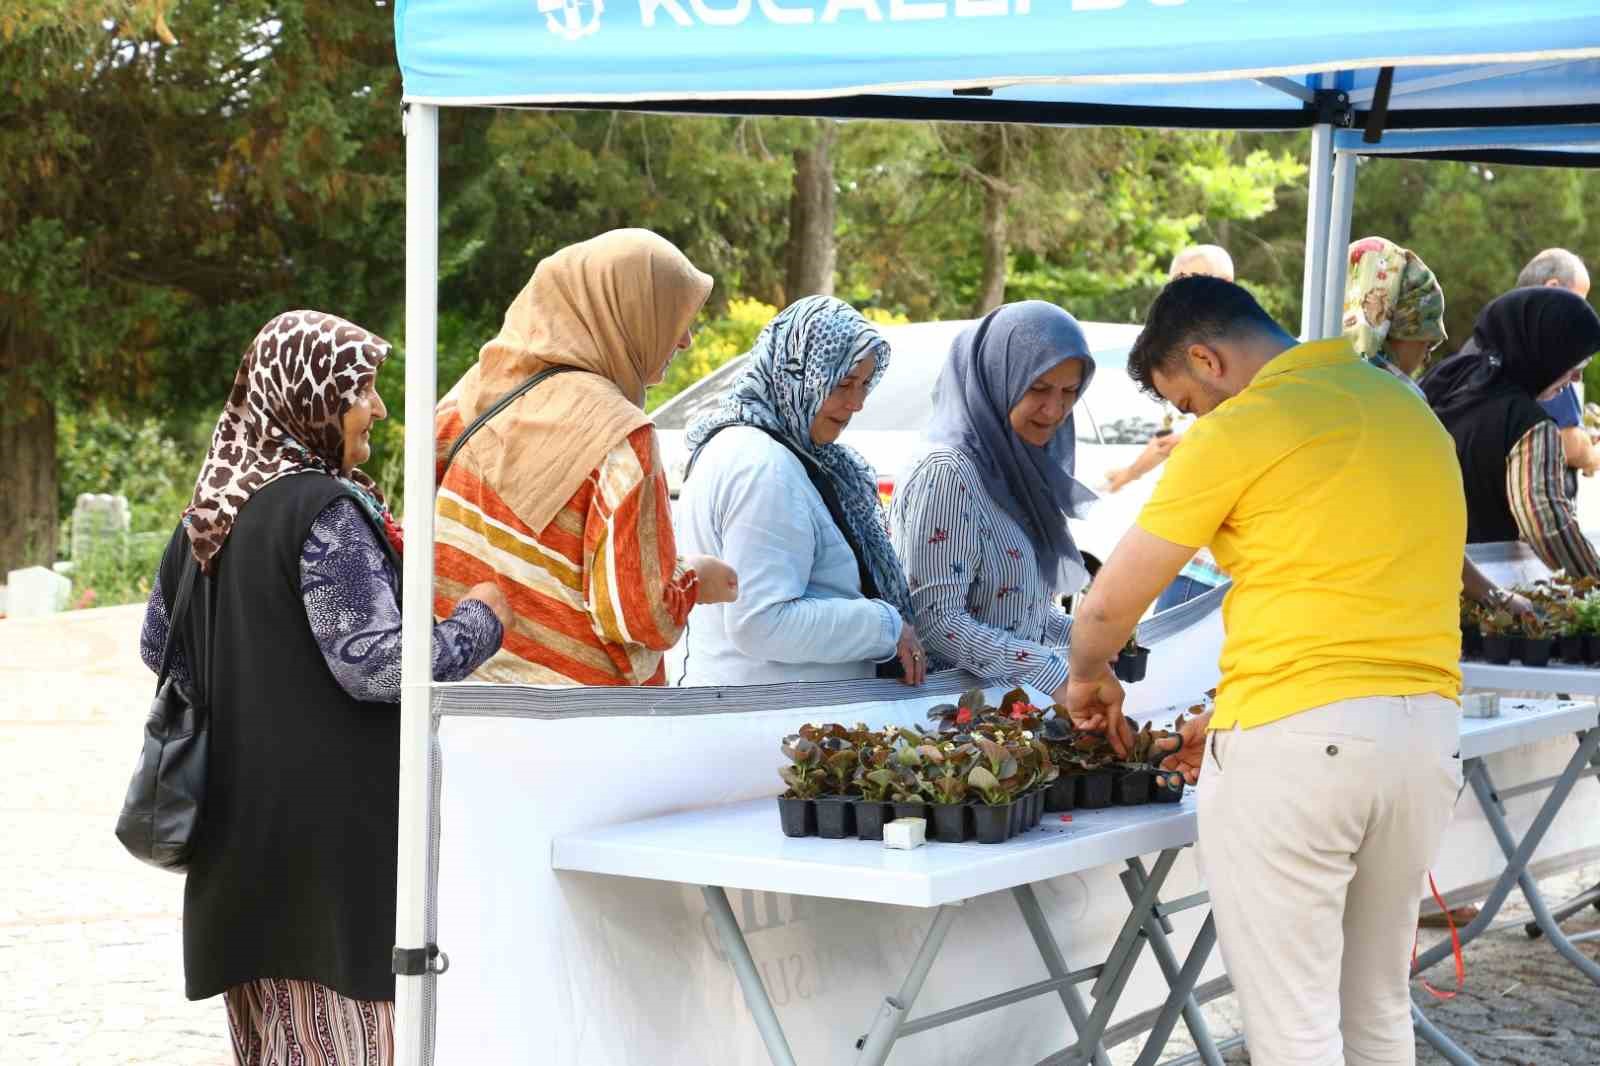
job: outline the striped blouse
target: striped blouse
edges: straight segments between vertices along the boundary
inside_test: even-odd
[[[448,616],[460,598],[476,583],[495,579],[508,598],[515,616],[500,651],[471,676],[473,680],[525,684],[617,686],[663,685],[663,652],[677,644],[697,594],[696,578],[678,561],[670,519],[668,490],[652,426],[639,427],[610,452],[545,529],[532,530],[492,488],[476,476],[467,452],[457,457],[442,480],[436,502],[435,615]],[[436,442],[441,458],[463,427],[453,404],[444,404],[436,414]]]
[[[936,668],[959,667],[987,680],[1008,683],[1027,682],[1047,694],[1065,682],[1071,617],[1055,603],[1058,590],[1048,587],[1039,572],[1032,543],[1015,520],[991,500],[970,457],[952,448],[939,447],[929,452],[896,489],[891,506],[891,536],[896,550],[907,569],[916,628]]]
[[[1600,557],[1580,528],[1571,498],[1565,492],[1566,465],[1559,429],[1553,421],[1543,421],[1528,431],[1512,448],[1506,460],[1506,497],[1522,538],[1551,570],[1562,570],[1574,577],[1600,577]]]

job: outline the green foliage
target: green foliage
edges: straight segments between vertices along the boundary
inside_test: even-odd
[[[669,366],[663,382],[647,391],[647,409],[652,410],[727,362],[749,351],[760,332],[778,312],[778,307],[754,299],[734,299],[728,304],[726,313],[703,324],[695,330],[693,343],[689,350],[678,355]]]
[[[125,495],[131,508],[131,527],[134,532],[170,532],[190,500],[206,444],[199,436],[200,426],[193,427],[189,439],[176,439],[155,418],[126,419],[101,410],[63,416],[59,422],[58,455],[60,514],[64,521],[69,518],[79,493],[108,493]]]

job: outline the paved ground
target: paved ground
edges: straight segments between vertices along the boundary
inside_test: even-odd
[[[133,650],[139,607],[76,613],[47,621],[0,621],[0,819],[0,869],[7,873],[0,897],[0,1063],[225,1066],[231,1062],[220,1001],[189,1003],[182,996],[180,926],[182,878],[141,866],[123,852],[111,832],[138,746],[152,680]],[[1484,1065],[1545,1066],[1600,1062],[1600,993],[1541,943],[1528,942],[1508,909],[1511,927],[1490,934],[1469,949],[1467,993],[1451,1003],[1427,1005],[1429,1015],[1466,1043]],[[1600,867],[1548,879],[1545,891],[1555,900],[1600,879]],[[1233,1000],[1224,997],[1206,1008],[1218,1035],[1238,1031]],[[1600,928],[1600,914],[1589,911],[1568,928]],[[1131,1063],[1136,1050],[1131,1043],[1115,1049],[1117,1064]],[[1447,964],[1429,976],[1448,982]],[[1442,1061],[1424,1049],[1420,1063]],[[1600,959],[1600,943],[1583,949]]]

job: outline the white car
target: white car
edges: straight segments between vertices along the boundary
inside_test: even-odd
[[[1130,464],[1165,421],[1167,410],[1142,392],[1126,373],[1127,354],[1141,328],[1135,325],[1081,322],[1098,368],[1091,386],[1074,408],[1078,438],[1076,477],[1101,496],[1085,518],[1070,521],[1075,540],[1094,571],[1131,525],[1159,476],[1153,473],[1112,494],[1103,491],[1109,471]],[[892,349],[889,369],[840,439],[862,454],[879,476],[880,493],[887,499],[922,447],[922,430],[929,416],[934,386],[954,339],[972,321],[944,321],[879,328]],[[693,420],[714,407],[743,368],[743,357],[720,367],[661,406],[653,413],[672,496],[677,498],[688,457],[684,432]]]

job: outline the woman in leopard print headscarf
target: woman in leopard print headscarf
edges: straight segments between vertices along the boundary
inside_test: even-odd
[[[398,824],[398,715],[401,631],[398,538],[381,493],[359,467],[370,455],[370,425],[387,414],[375,380],[391,346],[364,328],[317,310],[280,314],[260,330],[241,362],[189,506],[169,543],[147,609],[140,653],[158,672],[169,633],[174,638],[171,671],[210,710],[205,807],[189,860],[183,919],[186,990],[191,1000],[222,994],[239,1066],[280,1066],[313,1048],[317,1066],[384,1066],[392,1060],[394,979],[390,970]],[[433,632],[433,678],[462,680],[498,650],[511,611],[497,587],[474,588]],[[204,575],[194,582],[190,608],[175,626],[172,593],[198,563]]]
[[[212,572],[212,559],[223,546],[242,506],[262,487],[283,476],[312,471],[342,479],[367,511],[392,526],[380,490],[365,472],[344,466],[344,418],[374,385],[377,371],[391,352],[389,342],[347,321],[318,311],[294,311],[278,315],[260,330],[241,361],[227,402],[219,418],[184,521],[195,557],[206,573]]]

